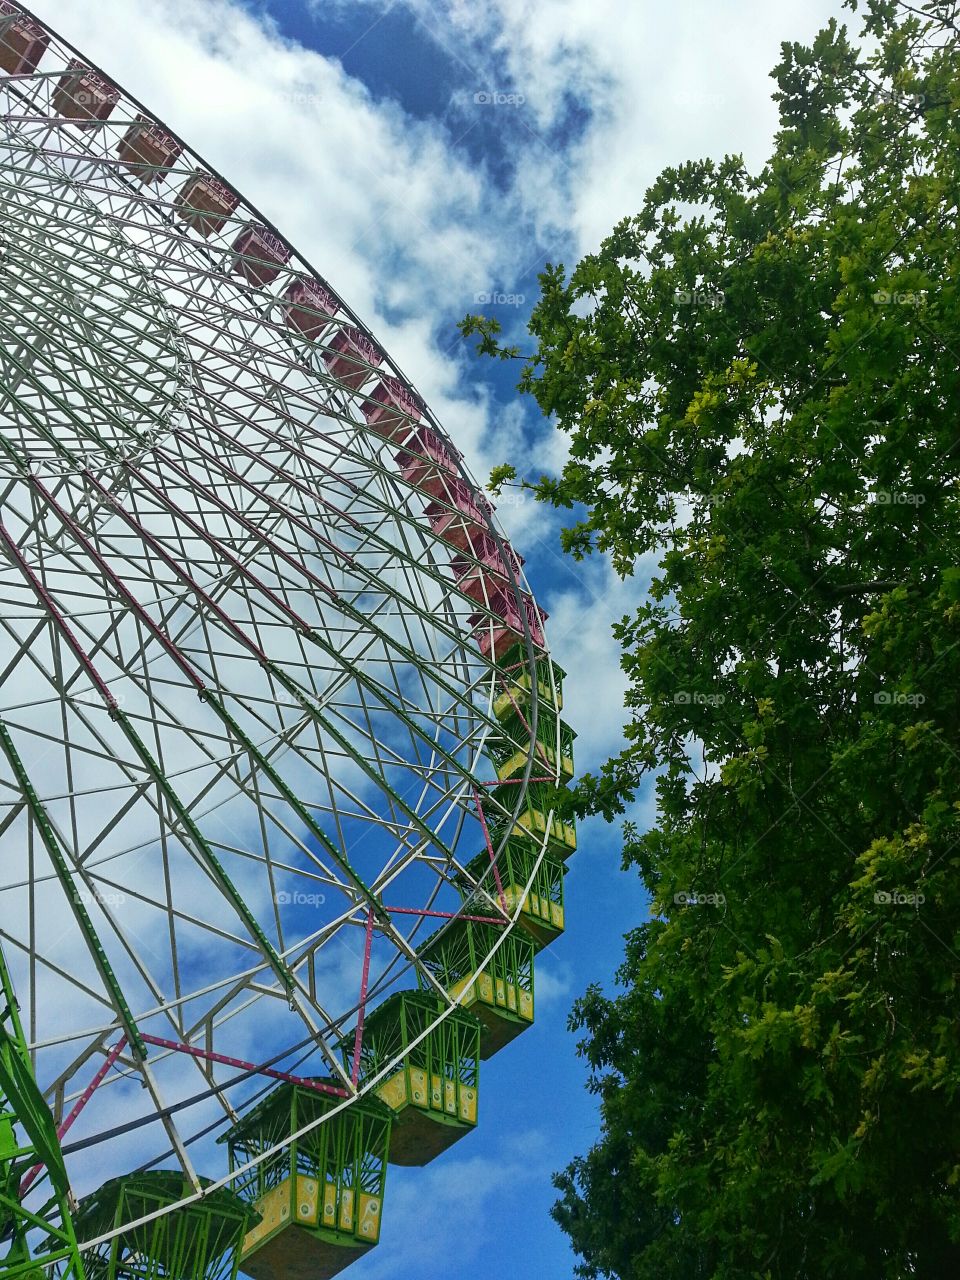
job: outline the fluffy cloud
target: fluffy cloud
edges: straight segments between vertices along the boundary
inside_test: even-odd
[[[552,1166],[543,1136],[534,1130],[504,1136],[496,1151],[488,1155],[457,1155],[458,1147],[431,1167],[413,1171],[390,1169],[390,1201],[379,1248],[354,1265],[355,1275],[363,1280],[393,1280],[399,1276],[472,1274],[471,1265],[481,1260],[493,1242],[505,1214],[522,1202],[525,1190],[548,1179]]]
[[[556,236],[559,228],[572,233],[577,254],[593,249],[617,219],[637,210],[646,186],[662,167],[691,157],[741,151],[749,163],[760,163],[776,120],[767,77],[784,38],[808,38],[840,8],[838,0],[784,0],[774,7],[759,0],[691,0],[669,7],[648,2],[625,6],[618,0],[492,0],[481,6],[466,0],[406,0],[422,21],[422,29],[463,66],[465,88],[459,99],[465,112],[473,109],[473,89],[501,96],[489,105],[495,110],[519,113],[523,123],[515,138],[527,141],[516,167],[517,196],[543,237]],[[379,14],[393,7],[391,0],[360,0]],[[359,0],[338,0],[339,4],[356,12]]]

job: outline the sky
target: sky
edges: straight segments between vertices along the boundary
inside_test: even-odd
[[[510,340],[525,348],[525,321],[537,298],[537,274],[547,262],[573,265],[641,202],[645,190],[663,167],[697,157],[739,153],[756,169],[766,156],[776,121],[768,75],[783,39],[809,39],[828,17],[842,13],[836,0],[461,0],[32,0],[36,12],[162,119],[263,211],[352,305],[429,403],[479,478],[503,461],[534,477],[562,466],[566,441],[514,390],[515,368],[476,359],[455,326],[471,310],[498,316]],[[594,981],[611,991],[624,935],[648,910],[637,876],[620,870],[619,829],[586,821],[567,881],[567,933],[537,960],[536,1025],[483,1067],[480,1128],[425,1170],[389,1170],[382,1244],[348,1272],[352,1280],[566,1280],[576,1260],[548,1212],[554,1197],[549,1175],[589,1147],[597,1132],[596,1108],[566,1020],[572,1000]],[[577,564],[561,555],[557,515],[516,497],[499,506],[500,520],[527,561],[527,576],[551,619],[547,633],[556,659],[571,674],[565,692],[566,715],[578,733],[577,768],[594,770],[621,742],[623,682],[609,625],[641,600],[651,565],[621,583],[601,560]],[[655,818],[648,791],[630,815],[644,827]]]

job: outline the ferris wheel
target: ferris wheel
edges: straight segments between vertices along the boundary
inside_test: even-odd
[[[226,181],[150,113],[21,5],[0,0],[0,848],[0,1269],[7,1275],[290,1279],[331,1276],[376,1244],[389,1203],[388,1164],[424,1165],[470,1131],[480,1118],[480,1064],[534,1021],[533,956],[563,931],[563,875],[577,837],[558,800],[573,774],[573,732],[562,718],[562,671],[548,656],[540,611],[513,552],[459,453],[403,373],[325,279]]]

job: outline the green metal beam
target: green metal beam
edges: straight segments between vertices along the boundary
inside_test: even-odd
[[[39,1280],[51,1274],[44,1268],[58,1263],[62,1280],[85,1280],[69,1206],[69,1185],[53,1118],[34,1080],[30,1058],[22,1028],[12,984],[3,953],[0,948],[0,1155],[0,1237],[8,1241],[6,1254],[0,1258],[0,1272],[6,1280]],[[53,1193],[39,1211],[28,1210],[20,1203],[19,1184],[23,1171],[37,1163],[44,1165]],[[28,1231],[41,1228],[45,1233],[42,1255],[32,1257],[27,1241]],[[17,1125],[26,1133],[26,1145],[19,1144],[16,1135]]]
[[[134,1019],[84,903],[79,895],[53,826],[42,802],[39,798],[11,736],[8,725],[0,718],[0,745],[9,762],[20,789],[71,909],[103,982],[112,999],[115,1010],[130,1043],[141,1058],[145,1057],[147,1051]]]

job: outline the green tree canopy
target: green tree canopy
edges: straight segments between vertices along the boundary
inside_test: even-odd
[[[624,864],[637,869],[652,898],[651,918],[629,933],[617,996],[592,986],[573,1011],[603,1118],[598,1143],[559,1176],[556,1216],[582,1257],[579,1274],[634,1280],[709,1277],[891,1278],[960,1275],[960,523],[960,271],[960,66],[956,4],[871,0],[856,13],[857,38],[833,21],[809,47],[786,43],[774,75],[781,122],[771,160],[754,176],[737,157],[683,164],[659,175],[640,209],[570,273],[548,266],[530,325],[536,348],[529,359],[500,346],[496,322],[469,316],[463,325],[489,354],[523,358],[521,385],[571,438],[570,458],[559,478],[524,479],[541,500],[577,513],[563,537],[571,554],[606,553],[623,576],[652,551],[660,564],[648,598],[615,627],[629,684],[625,751],[572,793],[579,813],[621,814],[645,775],[655,774],[659,817],[650,832],[626,825]]]

